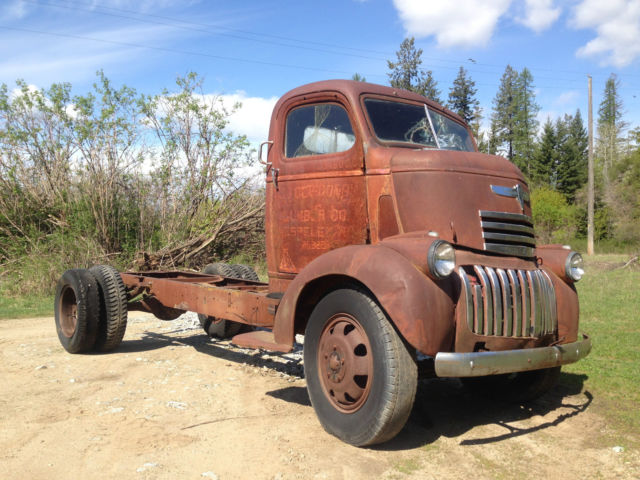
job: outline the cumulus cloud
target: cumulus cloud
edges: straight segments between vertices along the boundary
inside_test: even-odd
[[[538,33],[550,27],[559,17],[561,13],[561,8],[554,8],[554,0],[525,0],[525,16],[517,20],[537,33]]]
[[[579,29],[594,29],[597,36],[576,51],[578,57],[598,59],[603,66],[612,65],[616,67],[623,67],[631,63],[640,56],[640,0],[609,0],[605,2],[598,0],[583,0],[573,8],[572,26]]]
[[[408,34],[417,37],[435,36],[438,46],[445,47],[464,47],[483,46],[487,45],[493,33],[499,18],[506,13],[512,0],[465,0],[430,2],[427,6],[423,0],[394,0],[394,4]]]
[[[256,145],[268,139],[269,126],[273,109],[279,97],[273,97],[267,98],[247,96],[246,92],[242,91],[238,91],[232,94],[221,95],[220,97],[227,108],[231,108],[235,104],[239,102],[243,105],[229,117],[229,129],[239,135],[245,135],[252,144]]]

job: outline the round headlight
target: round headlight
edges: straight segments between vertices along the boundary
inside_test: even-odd
[[[569,278],[575,282],[579,281],[582,277],[584,273],[583,258],[579,253],[575,252],[571,252],[568,256],[565,265],[565,272],[568,278]]]
[[[442,240],[438,240],[431,244],[428,253],[428,266],[431,274],[438,278],[443,278],[448,276],[455,270],[455,251],[451,244]]]

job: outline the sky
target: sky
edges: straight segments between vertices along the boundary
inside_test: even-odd
[[[115,85],[125,84],[144,94],[158,93],[164,88],[171,89],[177,77],[194,70],[204,78],[204,93],[220,95],[230,103],[241,101],[244,107],[231,118],[231,128],[256,143],[267,139],[270,115],[277,98],[290,89],[309,82],[334,78],[350,78],[356,71],[371,83],[388,84],[387,60],[393,60],[403,38],[413,36],[417,47],[422,49],[423,69],[432,71],[444,100],[461,65],[475,82],[484,116],[488,119],[501,76],[507,64],[519,70],[526,67],[533,73],[540,122],[580,110],[587,121],[587,75],[593,78],[595,121],[605,82],[612,72],[618,76],[626,121],[633,127],[640,126],[640,0],[460,0],[452,1],[412,0],[64,0],[0,0],[0,82],[12,87],[19,78],[40,89],[55,83],[70,82],[78,95],[89,91],[100,68]]]

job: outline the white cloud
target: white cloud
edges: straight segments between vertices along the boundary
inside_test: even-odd
[[[561,93],[553,102],[555,105],[562,106],[569,105],[573,104],[577,100],[579,96],[579,92],[575,90],[572,90]]]
[[[525,18],[520,18],[517,20],[537,33],[538,33],[550,27],[559,17],[561,13],[561,8],[554,8],[554,0],[525,0]]]
[[[260,97],[249,97],[244,91],[238,91],[232,94],[221,95],[220,97],[227,108],[231,107],[236,103],[240,102],[243,105],[233,114],[229,117],[229,129],[239,135],[245,135],[253,145],[257,145],[261,142],[268,140],[269,126],[273,109],[279,97],[264,98]]]
[[[435,36],[439,47],[452,47],[459,46],[463,47],[486,46],[491,38],[499,18],[507,12],[512,0],[465,0],[428,2],[428,6],[423,0],[393,0],[407,34],[417,37]]]
[[[578,57],[598,59],[603,66],[610,65],[617,67],[623,67],[631,63],[640,56],[640,0],[608,0],[604,2],[600,0],[583,0],[574,7],[571,25],[579,29],[595,29],[597,36],[576,51]]]

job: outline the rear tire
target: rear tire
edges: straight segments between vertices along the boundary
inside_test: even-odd
[[[126,331],[128,313],[127,306],[127,296],[125,287],[121,277],[117,270],[112,267],[103,265],[91,267],[90,271],[95,277],[99,285],[100,303],[100,317],[96,341],[94,346],[94,350],[104,352],[110,351],[116,348],[121,342]]]
[[[468,389],[474,393],[494,399],[499,400],[504,400],[510,402],[526,402],[534,400],[544,394],[556,385],[560,376],[561,366],[551,368],[506,374],[481,377],[471,377],[461,378],[463,385]]]
[[[75,269],[64,272],[57,284],[54,308],[55,308],[55,321],[58,337],[63,347],[70,353],[83,353],[92,349],[97,338],[100,310],[99,287],[96,278],[89,270],[81,269]]]
[[[385,442],[396,436],[406,423],[413,405],[417,384],[417,366],[409,350],[377,303],[366,293],[353,289],[341,289],[327,294],[314,308],[305,331],[304,356],[304,368],[310,400],[322,425],[327,432],[352,445],[362,446]]]
[[[223,339],[228,339],[238,334],[242,328],[243,324],[202,314],[198,314],[199,321],[205,332],[211,337]],[[238,278],[236,272],[231,265],[224,263],[215,263],[206,265],[202,273],[213,275],[219,275],[225,277]]]
[[[257,282],[260,282],[259,278],[257,274],[253,268],[247,265],[243,264],[233,264],[229,267],[235,272],[235,278]]]

